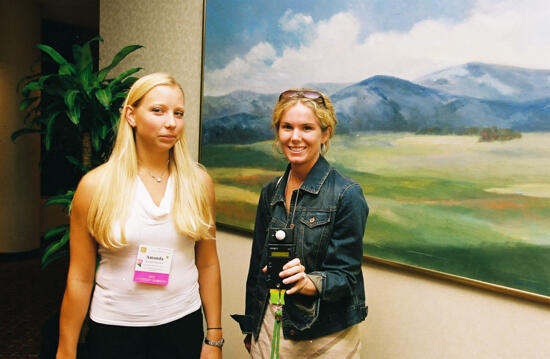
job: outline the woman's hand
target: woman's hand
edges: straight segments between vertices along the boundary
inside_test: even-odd
[[[279,275],[283,280],[284,284],[294,284],[291,288],[286,291],[286,294],[290,294],[299,293],[305,295],[313,296],[318,295],[317,289],[309,277],[305,274],[305,268],[300,262],[300,258],[294,258],[283,266],[283,271],[280,272]],[[267,271],[267,265],[262,269],[265,274]]]
[[[200,359],[221,359],[222,357],[222,349],[215,346],[209,345],[204,343],[201,352]]]

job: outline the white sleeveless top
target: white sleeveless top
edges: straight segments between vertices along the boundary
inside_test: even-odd
[[[135,199],[131,207],[125,229],[127,245],[122,248],[112,250],[100,246],[98,250],[101,258],[96,275],[96,283],[90,309],[90,318],[95,322],[104,324],[136,327],[161,325],[178,319],[199,309],[201,305],[198,281],[198,274],[194,258],[194,241],[177,233],[170,214],[174,195],[174,187],[171,177],[169,177],[164,197],[159,206],[155,204],[142,181],[138,177]],[[164,286],[134,282],[133,279],[139,244],[161,247],[173,248],[174,252],[168,284]],[[119,227],[115,225],[114,234],[120,235]]]

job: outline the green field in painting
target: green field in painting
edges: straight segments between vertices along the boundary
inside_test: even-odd
[[[361,184],[371,211],[364,240],[364,254],[448,273],[550,296],[550,177],[550,133],[528,133],[513,141],[484,143],[472,136],[420,136],[408,133],[365,133],[354,136],[335,136],[327,158],[335,167]],[[252,229],[257,199],[261,186],[284,169],[286,161],[274,155],[270,142],[260,142],[249,145],[212,145],[203,147],[202,160],[216,182],[217,220],[221,223]]]

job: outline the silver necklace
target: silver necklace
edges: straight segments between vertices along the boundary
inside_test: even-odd
[[[148,171],[150,176],[158,183],[160,183],[162,181],[162,177],[164,175],[164,171],[161,175],[161,176],[157,177],[153,175],[150,171]]]
[[[158,176],[153,175],[151,171],[149,170],[147,170],[150,176],[158,183],[160,183],[163,179],[165,173],[167,169],[166,169],[161,173],[161,175],[157,177]],[[168,168],[169,163],[169,159],[167,162],[167,168]]]

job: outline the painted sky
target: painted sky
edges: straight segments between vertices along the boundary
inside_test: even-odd
[[[541,69],[550,68],[550,43],[547,39],[550,28],[550,8],[546,0],[526,0],[522,1],[500,0],[352,0],[343,1],[327,0],[277,0],[208,0],[206,22],[205,95],[220,95],[243,89],[267,93],[272,93],[307,83],[344,82],[358,82],[374,75],[389,75],[411,80],[437,70],[473,61]]]

